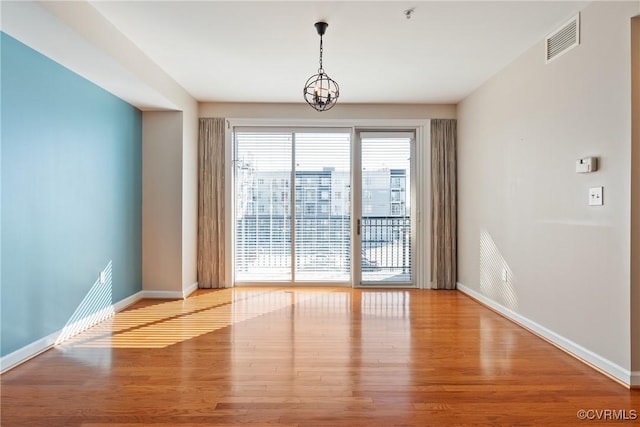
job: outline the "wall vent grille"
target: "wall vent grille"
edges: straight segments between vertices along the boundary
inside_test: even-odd
[[[566,23],[547,37],[545,40],[545,56],[546,64],[550,62],[580,44],[580,15],[578,14],[572,18]]]

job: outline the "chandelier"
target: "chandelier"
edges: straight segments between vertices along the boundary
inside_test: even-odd
[[[322,59],[323,51],[323,36],[328,26],[327,22],[318,22],[314,24],[318,34],[320,35],[320,45],[319,66],[318,73],[310,77],[306,82],[303,91],[305,101],[317,111],[323,111],[331,109],[336,103],[339,96],[339,85],[324,72]]]

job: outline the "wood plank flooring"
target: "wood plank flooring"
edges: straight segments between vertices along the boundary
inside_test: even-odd
[[[629,390],[458,292],[406,290],[357,290],[337,288],[240,288],[224,290],[198,291],[185,301],[143,300],[89,330],[1,376],[1,426],[138,426],[142,425],[219,426],[345,426],[554,425],[559,426],[612,424],[637,425],[639,420],[601,420],[578,420],[578,410],[593,410],[588,416],[597,418],[596,410],[621,410],[608,418],[640,416],[640,390]]]

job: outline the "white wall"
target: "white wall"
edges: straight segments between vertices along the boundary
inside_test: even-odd
[[[631,152],[630,67],[630,18],[639,12],[639,2],[593,3],[582,12],[582,44],[545,66],[544,45],[542,40],[458,105],[459,155],[459,279],[460,283],[582,347],[627,372],[630,368],[630,156]],[[575,174],[575,160],[587,156],[598,156],[601,162],[600,171],[589,174]],[[587,206],[588,188],[604,185],[604,207]],[[508,282],[502,282],[502,267],[508,270]]]
[[[197,282],[197,233],[198,219],[197,215],[198,179],[198,160],[197,153],[198,131],[198,112],[197,103],[193,102],[184,106],[183,113],[182,156],[182,272],[181,283],[183,292],[191,285]]]
[[[181,201],[183,178],[182,162],[183,112],[143,112],[143,170],[142,237],[143,243],[142,270],[143,290],[168,291],[181,291],[182,275],[182,205]]]
[[[330,110],[323,112],[318,112],[302,101],[301,103],[280,104],[250,103],[199,103],[199,117],[208,117],[243,118],[270,119],[399,119],[456,118],[456,105],[400,104],[337,104]]]
[[[640,258],[640,15],[632,20],[632,151],[632,203],[631,218],[632,222],[631,247],[631,264],[632,268],[631,275],[631,301],[630,308],[631,312],[632,362],[632,369],[635,373],[636,385],[640,385]]]

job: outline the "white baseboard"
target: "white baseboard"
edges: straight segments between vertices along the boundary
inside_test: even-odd
[[[498,303],[484,295],[458,282],[457,289],[474,299],[489,307],[500,314],[558,347],[562,350],[568,353],[606,375],[628,387],[640,385],[640,372],[632,372],[570,340],[539,324],[521,315]]]
[[[152,299],[185,299],[198,288],[198,282],[196,282],[181,290],[183,291],[163,291],[147,290],[143,291],[143,298]]]
[[[50,334],[0,358],[0,373],[3,373],[46,351],[55,345],[61,337],[67,335],[66,338],[71,338],[73,335],[68,335],[69,330],[75,331],[76,334],[105,319],[114,313],[120,311],[143,298],[143,292],[140,291],[135,294],[115,303],[108,307],[66,326],[62,329]]]
[[[140,300],[143,299],[143,293],[144,292],[140,291],[114,304],[113,305],[114,312],[118,312]]]
[[[194,283],[190,285],[186,288],[183,291],[183,298],[185,299],[194,292],[198,289],[198,282],[194,282]]]
[[[9,370],[44,352],[54,345],[62,331],[58,331],[31,343],[15,351],[0,358],[0,373],[4,373]]]
[[[145,290],[143,293],[143,298],[148,299],[183,299],[184,297],[183,292],[179,291],[164,291]]]

